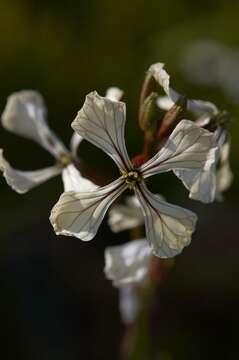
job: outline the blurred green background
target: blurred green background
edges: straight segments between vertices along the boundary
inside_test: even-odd
[[[198,226],[191,245],[178,258],[175,266],[162,286],[159,298],[154,310],[153,334],[158,350],[158,360],[239,358],[237,335],[239,290],[238,277],[239,273],[238,258],[239,251],[237,223],[239,216],[238,192],[239,114],[239,58],[238,1],[206,0],[195,2],[189,0],[149,1],[64,0],[60,1],[0,0],[0,109],[4,109],[7,96],[13,92],[24,89],[34,89],[41,92],[47,104],[49,124],[67,145],[72,132],[70,125],[88,92],[96,89],[102,96],[109,86],[115,85],[124,90],[124,100],[127,104],[126,142],[132,156],[140,151],[143,139],[137,125],[138,98],[145,72],[153,62],[164,62],[172,80],[172,86],[189,97],[209,100],[231,113],[232,150],[231,159],[234,181],[223,202],[210,205],[203,205],[187,199],[187,193],[173,176],[155,178],[152,189],[166,196],[168,200],[192,209],[199,215]],[[105,224],[92,242],[86,244],[76,239],[55,236],[48,220],[49,213],[62,191],[61,178],[56,178],[24,195],[15,194],[1,177],[0,181],[1,217],[0,235],[1,327],[4,333],[0,354],[7,359],[41,360],[50,359],[119,359],[120,338],[123,332],[118,311],[117,292],[103,276],[103,247],[127,239],[127,234],[113,235]],[[2,128],[0,132],[0,145],[10,163],[18,168],[26,170],[38,169],[53,163],[50,155],[34,143],[8,133]],[[83,144],[78,154],[95,169],[112,179],[116,172],[110,160],[91,145]],[[220,56],[220,79],[212,78]],[[214,44],[218,44],[222,52],[210,54]],[[202,46],[193,58],[191,49],[198,44]]]

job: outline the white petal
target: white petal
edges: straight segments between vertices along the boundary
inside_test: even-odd
[[[78,147],[83,139],[80,135],[75,132],[74,132],[71,138],[70,144],[70,148],[71,152],[76,159],[77,157],[77,153]]]
[[[198,115],[200,116],[196,118],[195,121],[194,121],[197,126],[201,127],[205,127],[210,123],[211,119],[211,115],[207,114],[201,114],[203,115]]]
[[[119,289],[119,303],[121,318],[124,324],[129,326],[130,325],[134,324],[139,314],[140,307],[139,296],[138,292],[136,287],[131,285],[124,285],[126,286],[121,286]]]
[[[111,87],[107,89],[105,97],[110,100],[115,101],[120,101],[120,99],[121,99],[123,95],[123,91],[117,87]]]
[[[135,190],[140,201],[145,218],[146,237],[154,254],[162,258],[173,257],[181,252],[183,248],[189,244],[191,240],[191,236],[195,229],[197,218],[195,214],[190,211],[180,207],[173,205],[161,200],[158,196],[151,193],[147,188],[145,184],[141,183]]]
[[[77,117],[72,124],[74,130],[85,139],[89,141],[107,153],[116,163],[122,171],[132,167],[128,157],[124,139],[125,115],[125,104],[121,102],[115,102],[100,96],[95,91],[86,96],[86,99],[82,109],[78,113]]]
[[[46,113],[46,109],[41,95],[37,92],[28,90],[30,91],[22,91],[14,93],[8,97],[7,103],[4,111],[2,115],[2,125],[8,130],[16,134],[35,141],[42,146],[57,158],[62,154],[67,153],[66,148],[53,132],[49,128],[45,120]]]
[[[156,81],[163,89],[164,92],[167,96],[172,102],[173,104],[177,101],[178,101],[181,96],[180,94],[170,87],[170,77],[169,75],[164,68],[164,64],[162,63],[156,63],[152,65],[151,65],[148,71],[148,74],[152,76]]]
[[[170,136],[163,148],[152,158],[146,163],[141,166],[140,170],[143,176],[146,177],[159,173],[175,169],[208,169],[215,160],[215,152],[216,148],[214,146],[213,134],[206,130],[199,127],[189,120],[182,120],[176,127]]]
[[[217,143],[218,147],[215,153],[215,162],[211,163],[209,167],[206,165],[204,169],[200,170],[174,170],[175,174],[181,179],[185,186],[190,192],[189,197],[196,200],[199,200],[205,203],[209,203],[214,201],[216,196],[217,200],[222,200],[222,192],[226,190],[231,184],[233,177],[232,173],[230,169],[229,160],[229,142],[225,142],[226,140],[226,133],[218,128],[219,129],[214,132],[213,136]]]
[[[115,246],[106,248],[105,253],[105,267],[104,271],[107,278],[113,281],[114,286],[120,286],[128,284],[136,284],[142,282],[148,274],[149,266],[149,259],[151,254],[151,250],[148,243],[144,238],[139,240],[134,240],[130,242],[120,246]]]
[[[134,228],[135,227],[142,225],[144,223],[144,219],[139,202],[135,196],[131,196],[126,199],[126,204],[117,204],[113,205],[109,211],[108,223],[110,227],[113,232],[118,232]]]
[[[163,110],[167,111],[171,109],[174,105],[175,103],[167,96],[160,96],[158,97],[156,102],[158,107]]]
[[[226,133],[224,138],[223,145],[219,146],[220,152],[220,161],[223,163],[227,163],[229,162],[230,148],[230,140],[227,141],[226,138]]]
[[[94,190],[96,190],[98,186],[91,181],[83,177],[79,171],[78,171],[74,165],[71,164],[69,165],[63,169],[62,176],[63,181],[64,185],[64,190],[65,192],[69,191],[82,192],[88,192]]]
[[[209,203],[214,201],[216,192],[216,183],[215,168],[215,164],[213,164],[209,169],[205,170],[204,169],[199,171],[197,170],[174,170],[174,172],[182,181],[185,186],[190,192],[189,197],[195,200],[198,200],[204,203]]]
[[[216,174],[216,190],[217,188],[216,196],[218,200],[222,200],[223,198],[221,193],[227,190],[230,186],[233,180],[233,174],[230,168],[229,163],[225,163],[219,168]]]
[[[190,169],[192,170],[184,169],[175,169],[173,170],[177,177],[182,181],[184,185],[190,192],[189,197],[195,200],[198,200],[204,203],[209,203],[214,201],[216,193],[216,164],[218,160],[219,149],[217,148],[214,154],[215,158],[214,162],[211,162],[208,167],[205,163],[205,168],[201,169]],[[213,135],[213,137],[216,144],[216,131]]]
[[[155,79],[163,89],[167,96],[168,94],[168,97],[170,93],[169,86],[169,81],[170,77],[166,71],[164,69],[164,65],[166,64],[160,63],[156,63],[151,65],[148,71],[148,74],[154,77]]]
[[[43,170],[27,171],[23,171],[17,170],[11,167],[9,163],[7,162],[3,156],[3,151],[4,150],[0,149],[0,170],[2,171],[8,185],[14,190],[19,193],[24,193],[46,181],[51,178],[61,173],[62,169],[58,166],[54,166],[42,169]]]
[[[212,103],[208,101],[200,100],[187,100],[187,109],[192,111],[196,115],[206,114],[215,115],[218,113],[218,109],[215,104]]]
[[[164,91],[167,96],[159,97],[157,101],[157,105],[162,109],[167,111],[178,101],[181,96],[180,94],[170,87],[170,78],[169,74],[165,71],[163,63],[158,63],[151,65],[148,71],[149,74],[154,77],[158,84],[162,87]],[[205,113],[214,114],[218,114],[218,109],[213,103],[201,100],[193,100],[187,99],[187,109],[193,112],[197,115]]]
[[[112,203],[127,187],[121,178],[106,186],[91,192],[72,192],[72,191],[63,193],[57,203],[52,210],[50,220],[56,233],[65,235],[74,236],[85,241],[91,240],[95,235],[102,221],[107,210]]]
[[[218,112],[217,106],[210,102],[201,100],[193,100],[187,99],[187,101],[186,105],[187,109],[191,111],[197,116],[204,114],[207,114],[211,116],[217,114]],[[157,100],[157,104],[159,108],[166,111],[170,110],[175,103],[179,98],[179,93],[178,96],[174,96],[174,102],[171,97],[165,96],[159,96]]]

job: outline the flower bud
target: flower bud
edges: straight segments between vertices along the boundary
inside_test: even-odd
[[[149,137],[153,138],[155,133],[157,129],[157,125],[160,114],[161,113],[157,105],[156,101],[158,97],[158,93],[152,92],[144,101],[141,107],[139,122],[140,127],[148,136]]]

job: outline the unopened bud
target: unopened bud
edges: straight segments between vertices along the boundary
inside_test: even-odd
[[[157,92],[157,90],[158,86],[156,81],[152,75],[147,73],[143,84],[142,87],[140,95],[140,108],[144,103],[145,99],[153,92]]]
[[[143,104],[142,104],[140,116],[139,121],[140,128],[146,133],[153,138],[153,136],[157,129],[157,124],[160,113],[160,111],[157,105],[156,101],[158,97],[157,93],[152,92],[146,99],[145,99]]]

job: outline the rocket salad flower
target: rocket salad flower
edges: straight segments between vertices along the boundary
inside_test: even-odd
[[[215,148],[212,134],[206,130],[199,127],[189,120],[182,120],[173,131],[164,146],[148,161],[137,168],[133,166],[129,158],[124,141],[125,114],[126,110],[124,102],[116,102],[100,96],[95,91],[87,95],[84,105],[71,126],[79,135],[104,151],[114,160],[119,169],[120,175],[117,180],[101,188],[88,192],[79,192],[71,191],[63,193],[52,211],[50,219],[56,233],[73,236],[85,241],[89,241],[95,236],[107,210],[117,197],[127,189],[133,190],[140,204],[145,220],[146,238],[154,254],[163,258],[172,257],[181,252],[184,247],[190,243],[191,235],[195,229],[197,217],[194,213],[178,206],[170,204],[164,201],[157,195],[152,194],[147,187],[145,180],[150,176],[176,169],[201,169],[215,161]]]

